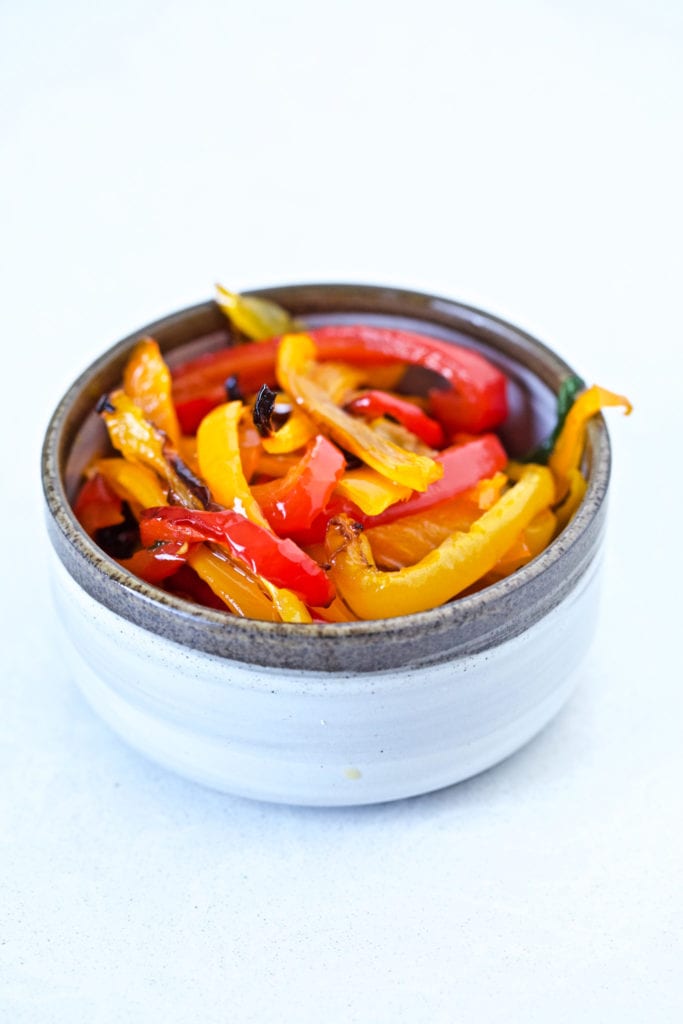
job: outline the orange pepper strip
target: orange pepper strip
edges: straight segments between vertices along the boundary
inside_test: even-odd
[[[548,507],[553,499],[554,487],[552,475],[546,467],[532,465],[525,468],[519,481],[471,526],[468,533],[454,533],[415,565],[392,572],[383,572],[376,567],[369,542],[346,516],[331,520],[326,539],[328,556],[332,564],[331,575],[342,597],[355,614],[364,619],[387,618],[427,610],[444,604],[490,571],[539,512]]]
[[[138,404],[148,419],[168,436],[174,446],[178,446],[181,434],[178,420],[172,398],[172,384],[170,372],[161,354],[158,344],[154,339],[147,337],[140,341],[136,346],[124,369],[123,386],[126,395]]]
[[[549,459],[548,464],[556,479],[558,500],[563,499],[570,487],[570,472],[579,468],[584,448],[587,422],[602,409],[611,406],[620,406],[625,408],[626,416],[632,411],[632,405],[628,399],[598,386],[592,386],[577,398],[568,413],[561,431],[556,441]]]
[[[521,533],[515,542],[488,574],[485,578],[487,583],[492,583],[509,575],[539,555],[546,548],[553,538],[556,527],[556,515],[549,509],[545,509],[536,516],[532,521]]]
[[[321,607],[313,609],[317,615],[326,622],[345,622],[358,621],[358,617],[353,613],[338,595],[337,595],[329,606],[325,608]]]
[[[265,476],[273,478],[280,478],[284,476],[292,469],[296,468],[300,462],[301,453],[295,454],[283,454],[271,455],[263,452],[260,456],[256,465],[256,472]]]
[[[443,468],[431,458],[410,452],[382,438],[367,424],[349,415],[336,405],[326,390],[312,379],[311,371],[315,369],[315,346],[307,334],[285,335],[279,344],[276,370],[280,387],[289,393],[314,421],[342,447],[350,451],[382,475],[395,482],[422,492],[443,474]]]
[[[504,474],[497,475],[453,499],[448,499],[428,510],[411,515],[387,524],[366,528],[364,535],[370,543],[374,559],[382,569],[398,569],[415,564],[455,532],[466,532],[485,510],[497,500],[506,481]]]

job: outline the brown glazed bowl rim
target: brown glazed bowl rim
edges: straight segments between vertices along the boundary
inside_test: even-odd
[[[474,656],[528,630],[569,595],[594,561],[602,539],[611,461],[609,438],[601,415],[588,426],[588,486],[585,498],[570,523],[541,555],[507,578],[483,590],[432,610],[401,617],[346,623],[285,624],[244,619],[193,604],[158,589],[127,573],[89,538],[75,518],[66,493],[64,474],[69,451],[77,430],[103,390],[116,384],[129,351],[145,334],[156,337],[165,352],[220,328],[222,315],[211,301],[192,306],[145,326],[108,349],[85,370],[64,394],[47,427],[42,454],[42,478],[50,539],[65,569],[91,598],[131,622],[192,650],[250,665],[320,673],[382,672],[444,662],[456,658]],[[508,322],[476,308],[446,298],[390,287],[348,284],[301,284],[259,289],[249,293],[277,301],[298,317],[366,316],[415,322],[415,328],[458,332],[473,343],[525,367],[553,391],[573,369],[543,343]]]

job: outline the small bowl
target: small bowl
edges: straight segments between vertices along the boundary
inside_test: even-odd
[[[93,408],[99,396],[119,383],[127,357],[141,336],[154,335],[171,364],[223,345],[230,339],[230,329],[214,302],[206,302],[149,325],[115,345],[84,372],[62,398],[45,435],[42,464],[56,608],[64,627],[65,656],[81,689],[95,710],[131,745],[179,774],[224,791],[264,800],[313,805],[366,804],[406,797],[448,786],[496,764],[530,740],[561,708],[581,675],[578,670],[594,632],[610,462],[609,440],[602,416],[590,423],[585,458],[588,486],[584,502],[562,534],[534,561],[496,585],[426,613],[369,622],[297,625],[246,620],[186,602],[130,576],[91,541],[75,519],[71,505],[84,465],[107,448],[106,433]],[[512,325],[479,310],[438,297],[396,289],[353,285],[294,285],[251,293],[276,301],[308,325],[358,321],[415,329],[478,349],[508,374],[510,411],[503,438],[511,453],[524,451],[548,432],[554,422],[556,390],[572,369],[547,347]]]

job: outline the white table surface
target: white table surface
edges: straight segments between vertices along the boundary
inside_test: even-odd
[[[682,900],[681,443],[681,148],[683,9],[679,3],[595,0],[510,3],[214,3],[27,3],[0,5],[0,242],[2,309],[2,678],[0,692],[0,1020],[10,1022],[396,1022],[668,1022],[682,1019]],[[209,296],[216,278],[236,288],[308,280],[344,280],[412,286],[458,298],[511,319],[551,344],[587,377],[631,395],[636,413],[610,416],[615,458],[603,608],[598,636],[573,701],[538,739],[508,762],[464,784],[423,798],[361,810],[315,810],[263,805],[207,791],[174,777],[127,749],[88,709],[60,662],[47,582],[37,455],[47,417],[74,375],[111,342],[161,314]]]

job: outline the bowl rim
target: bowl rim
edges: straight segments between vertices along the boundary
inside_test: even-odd
[[[159,589],[129,574],[95,544],[78,523],[67,497],[63,474],[66,458],[64,435],[74,407],[100,373],[120,361],[142,337],[171,334],[194,319],[213,315],[218,308],[211,299],[176,311],[139,329],[108,348],[85,368],[60,399],[47,426],[41,456],[41,476],[48,516],[48,532],[60,560],[91,597],[135,623],[191,649],[246,664],[323,672],[349,672],[378,671],[377,642],[399,644],[402,658],[389,656],[381,668],[404,667],[406,655],[412,667],[473,655],[521,633],[565,598],[587,569],[601,541],[611,464],[609,437],[602,415],[589,423],[588,440],[591,456],[587,492],[577,512],[562,533],[535,559],[498,583],[434,609],[405,616],[357,622],[296,624],[245,619],[194,604]],[[474,346],[506,344],[521,346],[547,369],[546,375],[532,371],[553,389],[548,376],[576,372],[544,343],[507,321],[478,308],[447,298],[394,287],[361,284],[311,283],[252,289],[247,294],[277,300],[300,316],[297,302],[310,302],[309,316],[317,312],[333,315],[355,308],[359,314],[384,311],[388,319],[396,308],[419,321],[415,329],[423,331],[431,325],[452,330],[466,330]],[[531,594],[533,607],[513,617],[515,621],[501,623],[499,614],[467,640],[465,625],[490,617],[492,609],[521,607]],[[551,574],[556,577],[554,588],[543,587],[543,580]],[[410,646],[420,639],[421,651],[411,653]],[[337,649],[343,640],[347,654],[340,654]],[[166,344],[161,349],[172,350],[177,344]],[[355,653],[349,657],[349,645],[354,644]],[[283,653],[283,642],[293,649]],[[428,644],[430,635],[439,642]]]

